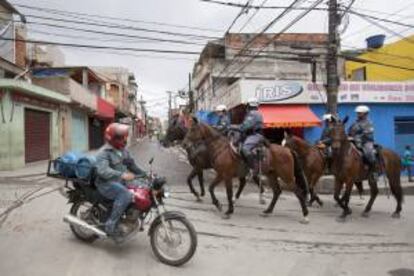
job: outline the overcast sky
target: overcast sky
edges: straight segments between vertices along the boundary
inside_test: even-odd
[[[129,19],[164,23],[204,29],[193,29],[179,28],[150,23],[126,22],[92,17],[88,19],[178,33],[194,34],[208,36],[221,36],[239,12],[238,8],[224,6],[192,0],[48,0],[32,1],[28,0],[9,0],[14,4],[36,5],[41,8],[50,8],[74,12],[80,12]],[[140,93],[148,103],[150,114],[165,117],[167,113],[167,90],[175,91],[187,87],[188,75],[197,59],[196,55],[161,54],[147,53],[135,53],[131,56],[121,52],[67,48],[63,48],[67,65],[110,66],[120,66],[128,68],[135,73],[138,80]],[[34,39],[82,44],[104,45],[139,48],[150,48],[193,51],[201,51],[206,40],[159,34],[149,33],[133,30],[117,30],[87,25],[88,29],[177,40],[194,42],[201,45],[187,45],[158,42],[150,42],[133,38],[123,38],[59,29],[53,27],[28,24],[29,30],[29,37]],[[358,11],[389,19],[406,23],[414,24],[414,0],[356,0],[353,8]],[[355,16],[350,16],[348,26],[342,37],[342,45],[349,47],[364,47],[366,36],[386,32]],[[288,31],[292,32],[327,32],[327,12],[313,11]],[[260,10],[242,30],[244,32],[256,32],[281,12],[280,10]],[[255,10],[251,10],[246,14],[242,15],[230,31],[238,32]],[[23,14],[59,17],[58,15],[25,8],[17,7]],[[292,13],[273,27],[270,31],[277,32],[282,28],[296,15],[301,11],[297,11]],[[385,24],[388,28],[405,35],[413,34],[414,30],[391,24]],[[276,5],[285,6],[290,4],[293,0],[267,0],[265,5]],[[79,25],[68,23],[58,23],[62,25],[85,28],[85,25]],[[391,42],[399,37],[387,34],[387,42]],[[317,0],[306,0],[303,5],[307,6]],[[253,4],[259,5],[265,0],[252,0]],[[246,3],[246,0],[237,0],[231,2]],[[343,0],[339,2],[347,4],[351,0]],[[40,19],[32,19],[37,21],[48,22]],[[83,18],[72,19],[86,21]]]

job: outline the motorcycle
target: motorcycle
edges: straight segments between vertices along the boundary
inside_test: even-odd
[[[126,183],[127,188],[133,195],[133,201],[123,214],[118,224],[119,235],[112,238],[118,243],[125,243],[137,233],[144,230],[144,224],[150,223],[148,233],[152,250],[155,256],[163,263],[174,266],[180,266],[190,260],[196,251],[197,243],[197,235],[194,227],[182,212],[174,211],[166,211],[163,200],[170,196],[165,186],[166,182],[165,178],[157,177],[152,171],[153,158],[149,162],[151,166],[148,178],[137,183]],[[95,186],[93,177],[87,181],[76,178],[69,178],[55,172],[51,173],[51,168],[57,160],[50,160],[48,170],[48,176],[66,180],[65,191],[71,205],[70,214],[64,216],[63,220],[68,223],[75,237],[84,242],[91,243],[99,239],[106,239],[110,238],[104,231],[105,223],[111,212],[113,202],[100,195]]]

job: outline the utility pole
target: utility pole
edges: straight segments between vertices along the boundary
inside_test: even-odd
[[[172,109],[171,111],[172,107],[171,108],[172,100],[172,93],[171,91],[167,91],[168,97],[169,95],[168,104],[168,122],[171,123],[171,119],[172,115],[171,113]]]
[[[332,114],[337,114],[337,101],[339,84],[338,67],[338,58],[337,54],[339,46],[339,36],[337,32],[338,27],[340,18],[338,14],[338,5],[337,0],[329,0],[329,18],[328,41],[328,50],[326,63],[327,79],[327,83],[326,85],[328,112]]]
[[[193,112],[195,108],[194,103],[194,96],[191,85],[191,73],[189,73],[189,84],[188,82],[189,88],[188,92],[189,98],[189,110],[191,114]]]

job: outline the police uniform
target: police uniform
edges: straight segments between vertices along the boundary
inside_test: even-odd
[[[373,165],[376,163],[376,154],[374,146],[374,128],[372,123],[369,119],[365,118],[363,119],[359,119],[350,127],[348,131],[348,135],[353,138],[357,147],[363,150],[363,154],[367,159],[370,164]]]
[[[223,115],[219,115],[218,120],[215,126],[215,128],[219,131],[224,135],[227,135],[230,125],[230,121],[229,117],[225,114],[221,114]]]
[[[250,110],[244,120],[239,129],[247,136],[245,140],[242,147],[242,151],[246,158],[250,157],[252,153],[252,149],[258,145],[263,139],[262,133],[263,127],[263,117],[261,113],[257,110]]]

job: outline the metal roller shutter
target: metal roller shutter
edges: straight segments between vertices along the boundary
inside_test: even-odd
[[[27,163],[41,160],[45,160],[50,158],[50,115],[48,112],[36,111],[38,110],[25,109],[25,160]]]

